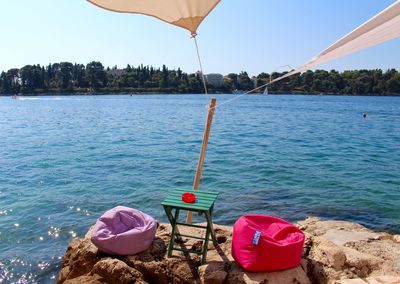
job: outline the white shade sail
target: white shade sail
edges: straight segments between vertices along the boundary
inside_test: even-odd
[[[290,76],[307,70],[317,66],[350,54],[357,51],[382,43],[400,36],[400,0],[399,0],[363,24],[359,27],[342,38],[300,67],[284,75],[273,80],[272,82],[275,82]]]
[[[203,20],[220,1],[221,0],[87,0],[91,3],[105,9],[117,12],[126,13],[134,13],[152,16],[171,24],[187,29],[194,35],[196,34],[196,30]]]

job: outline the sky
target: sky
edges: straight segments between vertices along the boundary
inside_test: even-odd
[[[84,0],[0,0],[0,71],[5,71],[11,68],[20,68],[28,64],[47,64],[65,61],[86,64],[92,61],[101,61],[104,66],[124,68],[128,64],[135,66],[142,64],[160,67],[164,64],[171,69],[181,68],[184,72],[195,73],[199,68],[194,42],[188,31],[148,16],[116,13],[101,9]],[[281,65],[289,64],[293,69],[301,65],[342,37],[396,1],[394,0],[222,0],[203,22],[198,29],[198,41],[204,72],[225,74],[246,71],[252,76],[264,72],[269,73]],[[393,40],[318,67],[325,70],[384,69],[395,68],[400,70],[400,37]],[[285,71],[284,67],[276,71]]]

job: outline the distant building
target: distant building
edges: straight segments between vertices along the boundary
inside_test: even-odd
[[[216,87],[219,87],[223,85],[224,78],[222,74],[216,73],[211,73],[206,75],[205,76],[206,82]]]
[[[119,77],[123,75],[125,72],[125,70],[121,69],[110,69],[112,70],[108,70],[108,72],[111,76],[112,75],[116,77]]]
[[[253,76],[251,79],[252,83],[253,82],[255,88],[257,85],[257,77]]]
[[[197,77],[201,79],[202,81],[203,76],[202,78],[202,73],[199,69],[199,71],[195,71],[197,72],[195,73]]]

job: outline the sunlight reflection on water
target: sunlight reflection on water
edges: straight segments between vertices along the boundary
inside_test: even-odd
[[[144,211],[162,222],[167,222],[159,202],[175,187],[191,187],[197,162],[206,114],[207,100],[201,95],[151,96],[126,96],[28,97],[16,100],[0,97],[0,119],[1,123],[0,172],[0,282],[38,283],[53,283],[68,243],[74,237],[82,237],[101,214],[117,205],[124,205]],[[274,215],[293,221],[312,215],[358,222],[374,229],[400,232],[400,177],[400,126],[398,119],[387,118],[400,116],[400,98],[305,96],[248,96],[216,109],[201,182],[200,188],[218,190],[220,194],[215,207],[215,223],[232,224],[241,215],[248,213],[260,213]],[[217,95],[217,105],[232,97]],[[363,112],[368,114],[367,119],[362,119]]]

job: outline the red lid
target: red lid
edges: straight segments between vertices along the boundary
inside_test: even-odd
[[[195,194],[186,192],[182,194],[182,201],[183,201],[187,203],[194,203],[196,200],[196,196]]]

